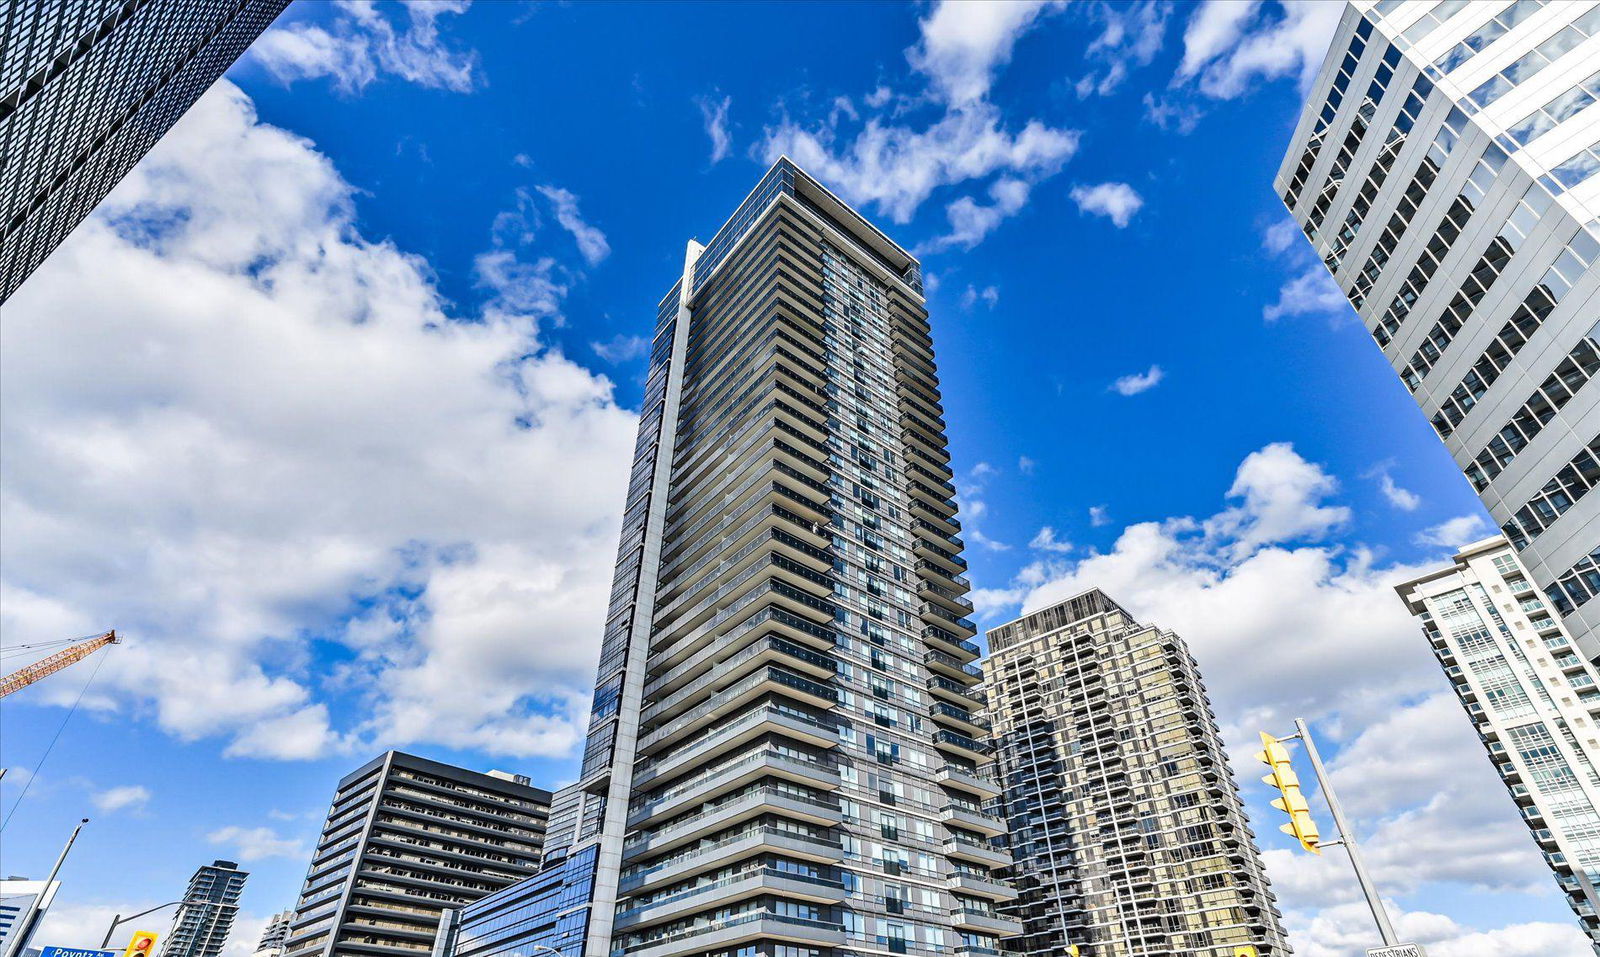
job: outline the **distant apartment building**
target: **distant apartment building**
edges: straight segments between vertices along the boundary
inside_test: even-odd
[[[47,887],[45,881],[14,877],[0,880],[0,957],[22,957],[30,945],[30,937],[53,902],[60,887],[60,881],[51,882]],[[25,919],[28,926],[22,926]],[[31,909],[32,917],[27,917]]]
[[[376,954],[426,953],[431,950],[442,910],[477,901],[533,874],[539,867],[551,800],[550,792],[530,785],[526,777],[497,771],[481,773],[390,750],[340,780],[285,941],[285,957],[369,957]]]
[[[1550,609],[1503,537],[1494,537],[1460,549],[1451,566],[1396,587],[1399,595],[1421,622],[1426,637],[1557,880],[1592,941],[1600,951],[1600,777],[1600,676]]]
[[[1004,942],[1007,952],[1035,957],[1233,957],[1246,945],[1261,957],[1283,956],[1290,951],[1196,664],[1177,634],[1139,622],[1102,592],[1092,590],[988,631],[991,656],[986,664],[987,714],[1000,747],[1004,813],[1009,825],[1010,877],[1020,896],[999,906],[1023,924],[1024,934]]]
[[[294,917],[294,910],[286,910],[271,916],[265,927],[253,957],[283,957],[289,930]]]
[[[1600,371],[1600,218],[1600,4],[1586,0],[1380,0],[1348,4],[1275,181],[1279,196],[1514,548],[1529,576],[1590,659],[1600,658],[1600,495],[1586,495],[1600,480],[1600,387],[1588,384]]]
[[[0,304],[4,302],[287,5],[290,0],[22,0],[0,5],[0,231]]]
[[[216,957],[227,942],[239,909],[239,899],[248,875],[233,861],[217,860],[211,864],[200,866],[191,877],[175,915],[173,925],[162,946],[161,957]]]

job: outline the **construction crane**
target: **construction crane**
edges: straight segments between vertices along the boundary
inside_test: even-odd
[[[87,657],[99,649],[122,641],[113,630],[96,636],[77,641],[69,646],[0,679],[0,699]],[[30,647],[38,648],[42,646],[17,646],[6,651],[20,651]],[[55,645],[60,642],[52,642],[46,644]]]

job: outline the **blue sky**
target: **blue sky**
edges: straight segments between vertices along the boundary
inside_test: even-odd
[[[1404,930],[1438,955],[1586,953],[1571,918],[1392,586],[1490,529],[1475,497],[1284,215],[1270,183],[1338,12],[1335,3],[1056,5],[437,4],[419,8],[297,4],[12,300],[3,327],[0,514],[6,524],[0,616],[8,645],[119,628],[129,643],[5,702],[5,764],[33,768],[91,674],[95,680],[36,780],[19,770],[0,789],[5,829],[6,872],[41,874],[75,819],[90,816],[46,943],[93,944],[105,919],[175,896],[196,863],[233,856],[252,872],[243,904],[253,922],[292,903],[334,781],[389,745],[476,767],[518,769],[553,787],[571,778],[598,641],[650,322],[692,236],[705,241],[782,150],[923,257],[974,582],[986,625],[1092,584],[1189,639],[1206,673],[1299,954],[1359,954],[1371,936],[1342,861],[1291,853],[1249,759],[1258,727],[1283,732],[1297,714],[1318,726]]]

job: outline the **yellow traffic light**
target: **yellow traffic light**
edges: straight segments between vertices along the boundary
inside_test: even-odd
[[[1271,802],[1273,807],[1289,815],[1289,823],[1280,826],[1280,830],[1296,837],[1307,851],[1320,855],[1318,827],[1309,812],[1309,808],[1294,770],[1287,749],[1272,736],[1262,731],[1260,735],[1264,749],[1256,755],[1257,759],[1271,768],[1271,773],[1263,777],[1264,782],[1278,789],[1282,797]]]
[[[1236,947],[1234,951],[1233,957],[1258,957],[1258,953],[1255,947],[1250,945],[1242,945]]]
[[[137,931],[133,936],[124,952],[124,957],[151,957],[158,934],[146,931]]]
[[[1073,945],[1068,945],[1067,950],[1069,957],[1080,957],[1080,949],[1078,945],[1072,944]]]

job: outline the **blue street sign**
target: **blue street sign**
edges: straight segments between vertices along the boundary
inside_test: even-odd
[[[121,951],[84,948],[77,948],[54,946],[46,946],[41,949],[39,957],[119,957]]]

